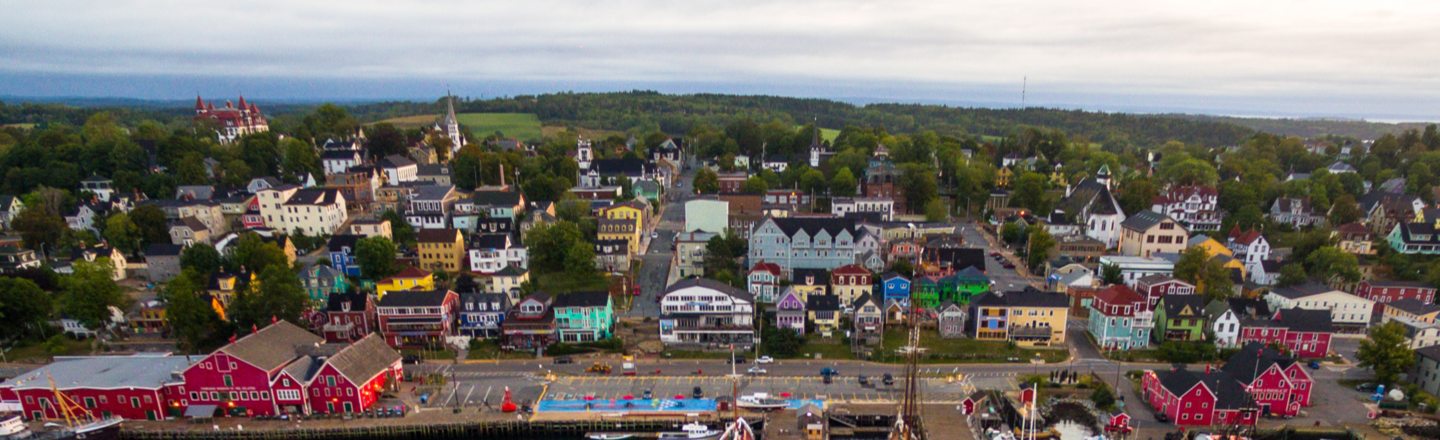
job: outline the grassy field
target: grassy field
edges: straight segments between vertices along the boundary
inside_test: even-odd
[[[624,136],[623,132],[607,130],[602,130],[574,127],[569,127],[574,131],[582,138],[598,140],[607,138],[612,135],[619,135]],[[552,137],[557,135],[568,127],[558,126],[545,126],[541,129],[544,137]]]
[[[540,121],[534,114],[506,113],[465,113],[456,116],[460,124],[467,127],[477,136],[483,137],[497,131],[501,132],[506,138],[514,138],[522,141],[537,142],[543,139],[542,128]]]
[[[822,140],[832,142],[839,136],[840,130],[838,129],[830,129],[821,127],[821,136]],[[796,130],[804,127],[802,126],[795,126]]]
[[[563,272],[545,274],[532,278],[539,290],[553,294],[580,291],[608,291],[610,281],[604,276],[598,275],[588,279],[576,279]]]
[[[388,123],[400,129],[406,129],[420,127],[428,127],[434,124],[440,117],[440,115],[419,115],[389,119],[376,122],[376,124],[381,123]]]
[[[14,127],[18,128],[22,130],[28,130],[34,128],[36,124],[32,123],[17,123],[13,124],[0,124],[0,128]]]
[[[1067,350],[1049,349],[1026,349],[1018,347],[1011,347],[1007,342],[997,341],[980,341],[969,338],[941,338],[937,331],[927,330],[921,333],[921,346],[927,349],[928,356],[920,362],[925,363],[1003,363],[1014,357],[1018,362],[1026,363],[1038,355],[1048,363],[1062,362],[1068,358]],[[892,354],[905,344],[905,331],[886,331],[883,342],[883,349],[876,354]],[[886,362],[899,362],[902,360],[886,358]]]

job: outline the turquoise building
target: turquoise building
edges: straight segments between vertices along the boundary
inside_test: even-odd
[[[605,291],[583,291],[557,295],[552,305],[554,312],[556,332],[559,336],[557,341],[566,343],[599,341],[611,337],[614,320],[613,302],[609,293]]]

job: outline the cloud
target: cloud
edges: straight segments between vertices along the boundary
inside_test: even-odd
[[[1434,2],[1366,1],[1231,0],[1196,2],[1162,0],[876,1],[649,1],[435,1],[398,4],[364,0],[341,2],[287,1],[215,2],[175,1],[18,1],[0,2],[0,74],[88,74],[386,80],[553,81],[856,84],[953,89],[1008,87],[1026,76],[1037,89],[1068,93],[1148,96],[1179,95],[1206,97],[1367,95],[1440,99],[1440,56],[1440,5]]]

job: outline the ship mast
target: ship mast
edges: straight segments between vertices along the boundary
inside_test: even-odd
[[[67,425],[73,429],[80,423],[82,418],[88,420],[93,418],[81,405],[59,391],[53,379],[47,370],[46,376],[54,396],[57,407],[57,411],[65,420]]]
[[[907,345],[900,350],[906,355],[905,376],[905,391],[902,398],[895,426],[888,438],[890,440],[923,440],[918,403],[919,384],[918,377],[918,361],[923,350],[920,346],[920,329],[917,323],[920,313],[918,303],[912,297],[908,316],[906,321],[908,332]]]

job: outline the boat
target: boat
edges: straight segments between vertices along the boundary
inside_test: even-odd
[[[118,440],[122,419],[117,417],[95,418],[82,406],[72,398],[60,392],[47,372],[46,376],[49,381],[59,414],[63,417],[65,424],[49,423],[44,424],[49,430],[35,433],[31,435],[22,434],[0,437],[6,439],[49,440]],[[11,419],[5,419],[0,425],[13,428]],[[25,428],[22,421],[20,428]]]
[[[681,432],[662,432],[658,434],[658,438],[662,440],[706,440],[717,439],[723,432],[711,429],[707,426],[698,422],[691,422],[684,425]]]
[[[31,433],[28,430],[22,418],[18,415],[13,415],[0,420],[0,439],[10,440],[11,439],[20,439],[29,437]]]
[[[740,408],[755,410],[777,410],[786,408],[790,403],[786,400],[770,398],[765,393],[757,393],[752,395],[742,396],[736,401],[736,406]]]
[[[600,433],[587,433],[585,438],[592,440],[628,440],[634,438],[636,434],[628,433]]]

